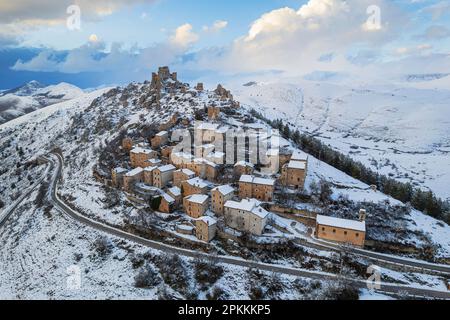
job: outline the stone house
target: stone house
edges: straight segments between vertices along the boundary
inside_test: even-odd
[[[202,216],[207,212],[209,203],[209,199],[208,195],[200,194],[194,194],[189,196],[188,196],[183,199],[183,207],[187,215],[194,218],[198,218]]]
[[[227,201],[224,206],[224,218],[226,225],[240,231],[245,231],[258,236],[262,235],[267,224],[268,220],[269,214],[266,210],[259,206],[259,202],[254,199],[244,199],[239,202],[235,201]]]
[[[271,179],[261,178],[248,175],[242,175],[239,181],[239,196],[241,199],[250,198],[254,198],[263,201],[269,202],[273,201],[274,190],[275,186],[275,180]]]
[[[111,174],[112,178],[112,185],[117,188],[121,188],[123,185],[124,178],[123,180],[123,178],[127,171],[126,169],[119,167],[113,169]]]
[[[200,240],[205,242],[209,242],[215,237],[217,229],[217,220],[209,216],[203,216],[196,220],[196,237]]]
[[[224,186],[219,186],[211,190],[211,201],[212,211],[217,214],[219,215],[223,215],[224,211],[224,204],[228,201],[233,199],[234,195],[234,188],[229,185],[222,185]]]
[[[197,83],[196,87],[195,88],[196,90],[202,92],[200,91],[204,91],[204,87],[203,83]]]
[[[134,147],[130,152],[130,157],[131,165],[133,168],[142,167],[140,168],[145,168],[151,165],[149,161],[151,159],[155,159],[158,155],[156,151],[140,147]]]
[[[316,221],[315,236],[320,239],[328,240],[343,243],[349,244],[360,247],[364,247],[365,242],[366,228],[365,220],[361,221],[344,219],[320,215],[317,215]]]
[[[167,193],[163,193],[161,196],[161,199],[158,211],[165,213],[171,213],[175,210],[176,204],[176,202],[174,198],[168,194]]]
[[[153,185],[153,178],[154,170],[158,168],[155,166],[151,166],[153,167],[148,167],[144,169],[144,183],[148,184],[149,185]]]
[[[162,157],[168,160],[168,158],[169,160],[173,149],[173,147],[171,146],[166,146],[161,149],[161,157]]]
[[[213,106],[208,106],[207,111],[208,115],[208,119],[213,121],[219,119],[221,111],[221,108],[218,106],[211,105]]]
[[[151,139],[151,142],[152,148],[158,148],[168,143],[169,139],[169,135],[167,131],[162,131],[158,133]]]
[[[128,152],[132,150],[133,146],[133,140],[131,138],[127,137],[122,140],[122,149],[126,152]]]
[[[182,195],[181,190],[179,187],[175,186],[171,188],[170,187],[167,191],[167,194],[171,196],[175,201],[175,206],[178,208],[182,203]]]
[[[238,161],[234,166],[234,174],[236,177],[240,177],[243,175],[252,175],[254,171],[254,165],[251,163],[244,161]]]
[[[303,189],[305,181],[306,175],[306,162],[301,161],[297,161],[291,160],[290,162],[285,164],[282,169],[281,179],[281,183],[286,186],[291,186],[297,188]]]
[[[164,166],[156,168],[153,172],[153,185],[161,189],[167,186],[169,182],[173,181],[173,174],[176,169],[174,166],[169,164],[169,165]]]
[[[181,187],[182,182],[185,181],[192,179],[196,176],[194,172],[188,169],[179,169],[174,172],[173,179],[173,185],[179,187]]]
[[[134,184],[139,182],[143,182],[144,176],[144,172],[143,168],[138,167],[130,171],[123,176],[124,181],[123,182],[124,190],[128,192],[132,192]]]
[[[192,179],[190,179],[182,182],[182,186],[181,188],[183,196],[186,197],[195,194],[207,194],[208,192],[208,186],[209,186],[207,182],[197,177]]]

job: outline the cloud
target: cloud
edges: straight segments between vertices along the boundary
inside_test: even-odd
[[[181,47],[188,47],[193,44],[199,40],[199,36],[195,33],[193,32],[193,28],[191,24],[187,23],[180,26],[175,30],[175,34],[170,39],[172,43]]]
[[[427,28],[424,33],[421,34],[416,36],[415,39],[430,40],[439,40],[444,39],[450,37],[450,29],[444,26],[440,25],[434,25]]]
[[[60,0],[56,1],[52,0],[42,0],[38,1],[30,0],[16,0],[12,1],[0,1],[0,20],[3,24],[12,23],[28,23],[45,24],[64,23],[67,16],[67,8],[75,3],[80,7],[83,19],[90,20],[97,20],[105,15],[109,15],[121,8],[125,6],[147,3],[153,3],[155,0],[98,0],[94,1],[86,0]]]
[[[113,43],[110,48],[93,33],[89,38],[89,42],[80,47],[67,51],[44,50],[31,59],[26,61],[19,60],[12,66],[11,70],[22,71],[47,72],[56,72],[74,74],[84,72],[95,72],[102,73],[107,72],[143,74],[161,65],[166,65],[175,63],[179,57],[183,56],[193,43],[198,40],[198,36],[193,32],[191,24],[184,24],[177,28],[172,36],[166,41],[144,48],[133,47],[128,49],[124,49],[123,45],[118,43]]]
[[[351,71],[357,72],[356,65],[347,59],[349,50],[355,47],[360,47],[367,51],[374,50],[395,40],[408,25],[408,17],[390,1],[378,0],[310,0],[297,10],[292,8],[286,7],[267,12],[253,22],[246,35],[234,41],[231,45],[220,50],[215,49],[199,52],[193,65],[197,63],[199,67],[209,70],[225,71],[231,73],[254,72],[264,70],[281,70],[288,74],[309,74],[317,70],[330,72]],[[367,23],[373,16],[373,10],[374,5],[379,8],[380,15],[379,28],[367,29]],[[333,53],[333,60],[322,58],[331,52]]]
[[[203,26],[203,31],[206,32],[217,32],[227,27],[228,25],[228,21],[222,20],[216,20],[213,24],[212,26]]]

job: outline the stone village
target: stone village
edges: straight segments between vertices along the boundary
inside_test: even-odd
[[[295,192],[304,188],[308,170],[308,155],[297,149],[287,149],[279,146],[276,142],[278,138],[277,133],[260,126],[239,127],[231,121],[230,110],[237,109],[241,106],[228,91],[219,84],[214,92],[218,98],[219,104],[205,106],[208,121],[202,122],[181,118],[178,114],[174,114],[169,122],[160,125],[159,131],[147,141],[135,141],[127,136],[121,142],[121,152],[129,156],[129,161],[119,167],[111,168],[111,185],[115,188],[122,190],[130,200],[161,214],[184,214],[189,222],[177,225],[177,232],[186,235],[195,235],[198,240],[208,242],[215,238],[218,232],[244,232],[256,237],[262,236],[273,215],[295,209],[274,204],[278,192]],[[366,230],[365,222],[366,212],[362,208],[353,221],[316,214],[312,214],[310,218],[314,219],[314,226],[310,229],[313,237],[360,247],[364,247]],[[160,67],[158,73],[153,73],[151,86],[159,94],[162,90],[171,95],[176,88],[182,92],[194,90],[200,95],[205,89],[201,82],[191,89],[185,84],[178,83],[176,73],[170,73],[168,67]],[[243,138],[243,130],[248,129],[247,138]],[[256,148],[251,141],[258,141]],[[261,144],[268,148],[261,148]]]

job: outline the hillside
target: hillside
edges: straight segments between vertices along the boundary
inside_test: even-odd
[[[245,108],[258,110],[271,119],[282,118],[303,132],[317,137],[325,143],[363,163],[379,173],[432,190],[444,199],[450,199],[450,195],[447,186],[450,181],[448,156],[450,151],[450,109],[448,103],[450,96],[450,91],[442,89],[438,90],[432,89],[434,81],[447,81],[447,77],[414,83],[412,86],[367,86],[353,87],[322,82],[299,81],[294,83],[255,83],[251,85],[235,87],[233,91]]]
[[[67,83],[61,83],[56,85],[46,86],[36,81],[32,81],[24,85],[14,89],[4,91],[0,93],[0,124],[7,122],[23,115],[44,107],[57,103],[73,99],[81,95],[83,91],[77,87]]]
[[[125,87],[109,88],[81,94],[70,100],[46,107],[0,125],[0,177],[5,183],[1,185],[0,199],[4,204],[0,216],[29,185],[44,173],[44,167],[31,161],[58,148],[64,157],[63,178],[59,190],[61,197],[83,215],[111,226],[133,231],[138,230],[155,241],[223,256],[230,256],[303,269],[320,273],[342,273],[357,279],[366,280],[366,267],[372,262],[359,256],[349,255],[342,261],[341,254],[302,245],[300,240],[306,238],[308,229],[300,223],[280,217],[274,218],[266,234],[253,242],[257,249],[216,239],[209,246],[176,232],[175,223],[187,218],[180,214],[166,215],[156,212],[149,213],[145,208],[130,201],[125,194],[108,187],[94,176],[94,172],[108,178],[113,167],[128,165],[128,156],[117,151],[124,135],[144,143],[157,132],[159,125],[167,123],[176,114],[190,126],[198,119],[205,119],[205,106],[223,103],[214,91],[198,92],[187,84],[168,80],[159,93],[149,83],[132,83]],[[161,251],[150,250],[132,242],[102,234],[69,219],[52,205],[45,196],[48,190],[44,187],[30,195],[4,227],[0,236],[2,247],[0,262],[6,269],[0,276],[0,298],[87,298],[91,299],[114,298],[154,298],[205,299],[213,294],[225,299],[258,298],[258,293],[267,299],[332,298],[329,281],[259,272],[248,268],[221,264],[218,278],[210,274],[213,283],[204,284],[196,274],[198,261],[184,257],[172,257]],[[298,207],[312,207],[324,214],[344,218],[353,218],[359,208],[365,205],[371,212],[367,219],[368,241],[390,244],[383,252],[411,258],[427,259],[433,262],[442,262],[450,256],[450,227],[393,199],[315,158],[310,156],[305,192],[293,192],[287,197]],[[302,96],[305,102],[300,115],[319,113],[326,101],[313,99],[292,86],[286,91],[263,90],[250,86],[257,97],[262,97],[270,107],[264,107],[262,100],[241,100],[244,104],[257,103],[268,112],[273,107],[283,107],[287,116],[293,117],[289,110]],[[420,287],[443,289],[443,277],[415,272],[401,272],[386,268],[383,280]],[[265,124],[252,117],[245,108],[238,108],[222,119],[223,125],[266,128]],[[70,291],[65,285],[67,270],[72,264],[82,267],[85,291]],[[336,117],[323,110],[322,116],[329,115],[324,123],[319,114],[307,123],[312,134],[316,128],[328,128]],[[318,202],[313,186],[325,182],[331,185],[331,196],[325,203]],[[154,281],[151,289],[137,288],[135,277],[142,272],[152,273]],[[292,141],[281,139],[282,148],[296,149]],[[358,94],[354,93],[345,98],[356,103]],[[101,245],[105,236],[108,250],[102,251]],[[340,132],[336,123],[333,132]]]

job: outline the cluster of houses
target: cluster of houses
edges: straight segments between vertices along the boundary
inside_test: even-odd
[[[235,179],[229,184],[219,184],[218,180],[221,169],[225,166],[226,148],[216,149],[217,143],[225,143],[225,136],[229,128],[218,121],[221,117],[221,106],[212,105],[207,108],[209,123],[202,123],[194,128],[194,133],[201,144],[193,146],[193,152],[179,152],[173,151],[180,139],[174,139],[167,130],[162,130],[152,137],[148,143],[136,143],[130,138],[122,139],[122,151],[129,153],[131,170],[119,167],[112,169],[112,185],[150,206],[155,210],[164,213],[171,213],[182,209],[195,226],[195,236],[202,241],[209,242],[215,237],[219,223],[227,227],[259,236],[264,233],[270,213],[264,209],[263,204],[273,202],[276,184],[292,188],[303,189],[308,167],[308,156],[300,151],[288,152],[273,149],[267,152],[267,166],[282,172],[276,181],[269,175],[263,176],[256,174],[255,165],[246,161],[238,161],[232,165]],[[365,221],[353,221],[317,216],[316,237],[329,240],[347,242],[363,247],[365,236]],[[158,87],[165,81],[176,81],[176,74],[163,67],[152,78],[152,86]],[[219,85],[215,92],[221,99],[233,100],[231,93]],[[176,230],[183,230],[188,233],[193,232],[194,228],[186,228],[182,226]],[[195,88],[199,91],[203,90],[203,84],[199,83]]]

